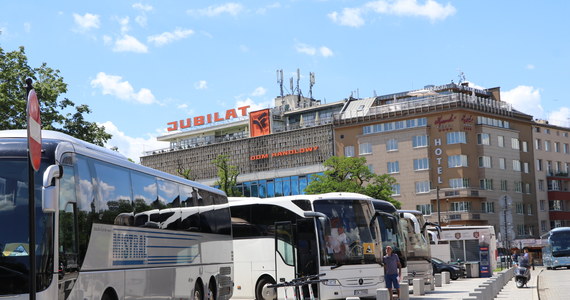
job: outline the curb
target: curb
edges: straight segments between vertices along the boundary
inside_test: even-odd
[[[540,287],[541,276],[540,278],[541,273],[545,270],[543,269],[541,269],[539,273],[537,275],[537,286],[536,291],[538,298],[538,300],[542,299],[541,298]]]

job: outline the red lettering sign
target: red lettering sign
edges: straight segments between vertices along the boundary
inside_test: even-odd
[[[238,118],[238,114],[236,109],[228,109],[225,114],[225,119],[223,113],[216,112],[212,115],[213,114],[208,114],[192,118],[188,118],[184,120],[168,122],[167,131],[175,131],[179,129],[183,129],[188,128],[194,126],[198,126],[220,121],[229,120],[233,118]],[[244,106],[236,108],[241,112],[241,116],[247,116],[247,111],[250,106]],[[193,124],[191,123],[193,119]]]

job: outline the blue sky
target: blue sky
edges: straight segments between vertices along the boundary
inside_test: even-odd
[[[58,71],[68,85],[67,97],[76,103],[89,105],[93,112],[87,119],[104,125],[114,136],[107,146],[117,146],[120,152],[137,161],[142,152],[168,146],[156,142],[156,137],[165,134],[168,122],[249,105],[254,109],[273,106],[273,99],[280,93],[275,70],[283,69],[286,90],[300,68],[300,88],[305,96],[309,91],[309,72],[315,73],[314,97],[329,102],[338,101],[351,95],[367,97],[417,89],[429,84],[443,84],[460,80],[461,74],[473,86],[487,88],[501,86],[503,100],[511,102],[517,109],[562,126],[570,126],[570,104],[567,97],[570,75],[569,1],[380,0],[376,1],[326,0],[256,1],[58,1],[2,0],[0,4],[0,45],[6,53],[24,45],[31,67],[44,63]]]

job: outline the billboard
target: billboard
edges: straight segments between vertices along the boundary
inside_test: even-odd
[[[270,134],[270,109],[265,109],[257,111],[250,113],[250,133],[251,137],[266,135]]]

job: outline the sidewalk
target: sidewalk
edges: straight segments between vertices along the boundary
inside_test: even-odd
[[[536,300],[543,299],[539,297],[538,292],[539,279],[541,272],[545,269],[542,267],[535,267],[535,270],[531,270],[531,280],[528,282],[526,287],[521,288],[517,288],[514,280],[511,279],[500,292],[495,299],[515,299]]]
[[[469,297],[469,293],[473,292],[478,286],[488,280],[490,278],[461,278],[454,281],[450,281],[450,284],[443,284],[442,287],[436,287],[434,291],[427,291],[426,294],[421,296],[417,295],[410,294],[409,298],[410,300],[435,299],[451,299],[460,300]]]

